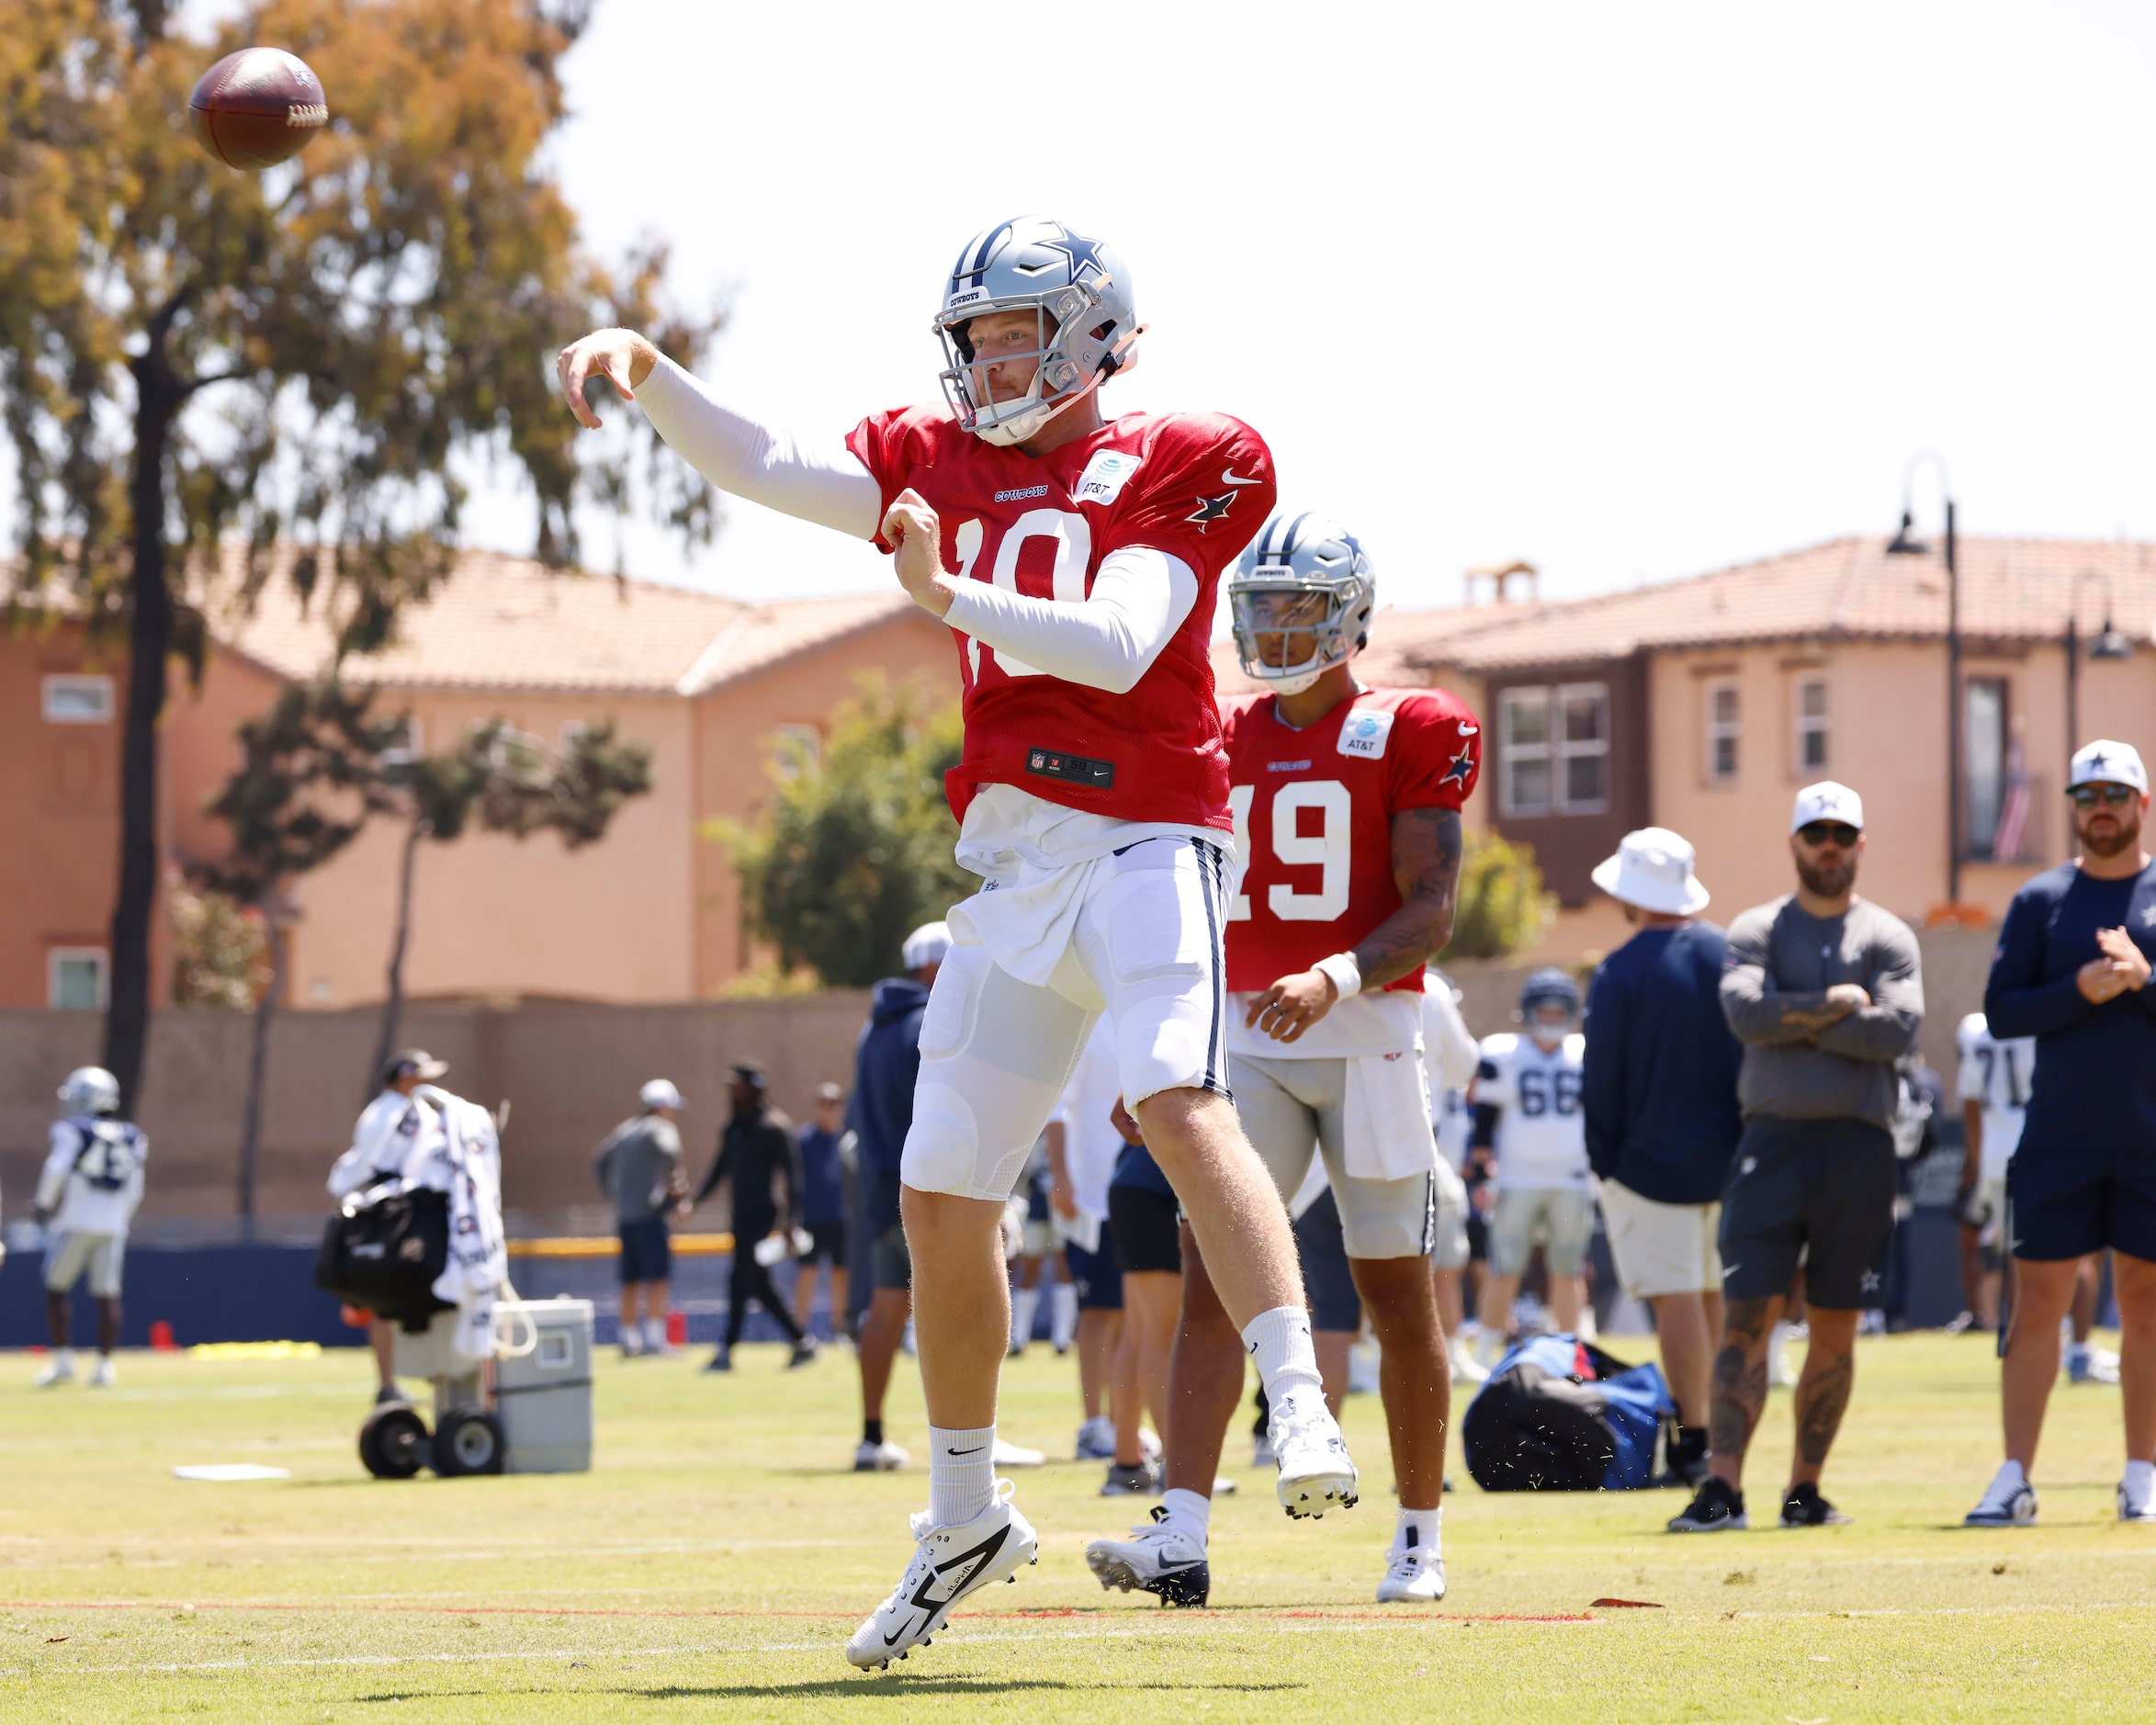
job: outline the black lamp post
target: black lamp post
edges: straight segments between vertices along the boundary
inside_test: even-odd
[[[1912,497],[1913,478],[1918,468],[1927,462],[1937,470],[1944,503],[1944,558],[1947,580],[1947,738],[1949,802],[1947,815],[1947,898],[1949,905],[1958,904],[1961,855],[1962,750],[1961,675],[1962,646],[1959,626],[1957,552],[1956,507],[1946,466],[1936,453],[1925,450],[1911,459],[1904,475],[1904,503],[1899,530],[1886,548],[1889,555],[1923,555],[1930,547],[1912,536]]]
[[[2105,594],[2105,617],[2100,630],[2088,644],[2087,656],[2091,660],[2122,661],[2131,657],[2131,642],[2126,635],[2116,628],[2113,622],[2114,592],[2108,573],[2086,567],[2077,571],[2071,581],[2065,634],[2066,674],[2066,746],[2069,762],[2081,743],[2078,703],[2081,649],[2078,624],[2079,600],[2086,583],[2093,580],[2102,583]]]

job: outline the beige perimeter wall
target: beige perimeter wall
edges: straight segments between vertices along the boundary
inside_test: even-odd
[[[552,1211],[597,1203],[589,1161],[597,1140],[635,1108],[638,1086],[655,1075],[672,1077],[689,1099],[682,1127],[693,1177],[702,1178],[726,1113],[726,1065],[748,1054],[766,1062],[779,1106],[805,1119],[815,1084],[829,1077],[851,1087],[853,1045],[867,1008],[865,992],[837,991],[786,999],[646,1006],[528,1002],[514,1007],[419,1005],[407,1015],[406,1037],[451,1062],[450,1087],[489,1104],[514,1103],[504,1150],[505,1201],[513,1210]],[[152,1142],[146,1218],[230,1216],[252,1022],[249,1014],[175,1009],[156,1014],[141,1119]],[[326,1205],[322,1182],[368,1093],[364,1080],[377,1030],[371,1011],[286,1014],[275,1024],[257,1209],[265,1216],[320,1212]],[[69,1068],[96,1059],[100,1025],[95,1014],[0,1010],[0,1185],[10,1218],[28,1213],[56,1084]],[[1921,1046],[1951,1082],[1954,1030],[1963,1014],[1979,1009],[1993,938],[1987,931],[1940,930],[1922,933],[1928,1009]],[[1465,964],[1453,967],[1470,1028],[1479,1036],[1506,1029],[1528,965]]]

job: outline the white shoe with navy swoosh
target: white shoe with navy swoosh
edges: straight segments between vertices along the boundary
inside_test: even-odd
[[[896,1589],[857,1629],[846,1646],[846,1658],[859,1669],[881,1669],[929,1640],[944,1627],[953,1607],[963,1599],[993,1583],[1013,1580],[1019,1567],[1037,1562],[1037,1539],[1032,1527],[1012,1506],[1013,1483],[1001,1480],[990,1507],[973,1521],[955,1527],[932,1528],[926,1511],[912,1516],[909,1523],[918,1549]]]

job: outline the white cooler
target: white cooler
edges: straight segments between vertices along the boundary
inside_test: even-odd
[[[594,1305],[588,1300],[563,1298],[548,1301],[502,1301],[497,1304],[495,1321],[498,1352],[494,1367],[494,1409],[504,1437],[504,1471],[510,1473],[589,1471],[593,1440],[592,1360]]]

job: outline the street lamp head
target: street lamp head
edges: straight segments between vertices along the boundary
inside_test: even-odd
[[[2106,617],[2100,631],[2091,643],[2088,657],[2093,660],[2126,660],[2131,656],[2131,643],[2128,637],[2115,627],[2111,619]]]
[[[1897,534],[1885,548],[1888,555],[1923,555],[1928,551],[1928,547],[1924,541],[1912,537],[1913,517],[1911,512],[1904,508]]]

